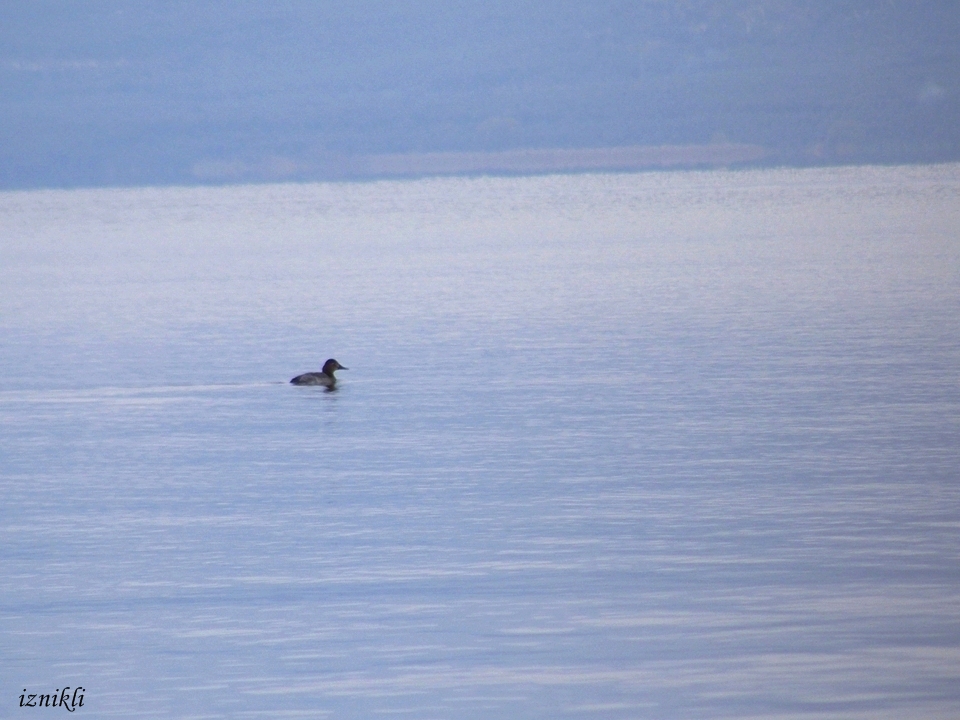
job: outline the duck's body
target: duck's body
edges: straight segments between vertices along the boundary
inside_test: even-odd
[[[329,388],[333,388],[336,384],[335,371],[341,369],[346,370],[347,368],[341,365],[334,359],[328,359],[324,364],[321,372],[311,372],[299,375],[290,380],[290,384],[301,385],[323,386]]]

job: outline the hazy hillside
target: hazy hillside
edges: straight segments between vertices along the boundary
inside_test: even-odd
[[[464,169],[497,170],[497,157],[516,157],[516,150],[633,148],[631,157],[648,157],[637,146],[743,146],[748,163],[914,162],[960,159],[960,4],[911,0],[688,0],[616,2],[517,1],[388,3],[384,2],[150,2],[129,0],[60,2],[3,2],[0,33],[0,187],[200,182],[347,177],[432,170],[419,160],[384,164],[371,158],[443,153],[446,171],[455,171],[457,154],[500,153]],[[712,155],[692,153],[689,164],[710,164]]]

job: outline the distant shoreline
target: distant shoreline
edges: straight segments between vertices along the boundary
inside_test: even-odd
[[[208,160],[196,163],[192,168],[193,177],[204,182],[258,181],[315,179],[319,180],[370,179],[382,177],[412,177],[438,175],[507,174],[528,174],[594,171],[630,171],[740,166],[759,162],[770,157],[770,150],[759,145],[735,143],[716,143],[701,145],[672,145],[566,149],[519,149],[500,151],[404,153],[330,156],[312,161],[299,161],[291,158],[273,157],[257,162]]]
[[[353,167],[358,174],[371,175],[467,174],[485,172],[528,173],[600,170],[638,170],[662,168],[735,165],[760,161],[769,154],[762,146],[746,144],[723,143],[706,145],[673,145],[570,149],[522,149],[494,152],[446,152],[370,155],[357,158]]]

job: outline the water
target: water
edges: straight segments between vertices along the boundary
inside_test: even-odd
[[[960,165],[947,166],[579,176],[175,189],[51,191],[0,194],[0,465],[4,510],[0,524],[0,707],[16,715],[21,694],[83,686],[86,716],[158,718],[410,717],[419,718],[948,718],[960,709]],[[285,383],[329,357],[348,366],[335,393]]]

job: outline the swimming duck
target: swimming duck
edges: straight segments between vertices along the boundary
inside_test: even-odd
[[[299,375],[291,379],[290,383],[297,385],[307,385],[324,386],[332,389],[336,383],[336,379],[333,373],[337,370],[346,370],[347,368],[341,365],[334,359],[328,359],[324,364],[321,372],[311,372]]]

